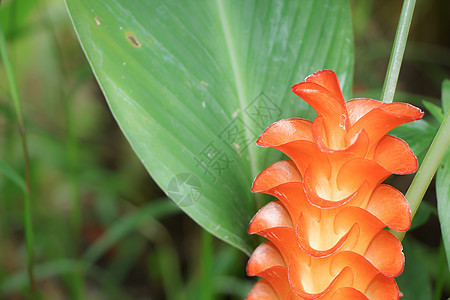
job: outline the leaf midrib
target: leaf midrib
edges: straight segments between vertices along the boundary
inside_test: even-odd
[[[244,124],[249,124],[249,118],[244,112],[245,107],[247,106],[246,99],[246,93],[241,74],[241,70],[238,63],[236,53],[237,53],[233,38],[231,32],[229,24],[222,1],[223,0],[217,0],[217,7],[219,15],[220,21],[223,31],[227,48],[227,50],[231,66],[236,87],[237,94],[240,110],[242,113]],[[257,174],[256,157],[254,152],[253,147],[248,147],[250,161],[251,173],[253,179]],[[244,125],[246,140],[250,140],[252,136],[248,129]]]

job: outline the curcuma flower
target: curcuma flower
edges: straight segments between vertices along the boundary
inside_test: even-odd
[[[292,91],[312,106],[318,115],[313,122],[297,118],[280,120],[266,129],[257,141],[258,146],[274,148],[284,153],[291,159],[277,162],[268,167],[258,175],[253,184],[252,191],[272,195],[279,199],[264,206],[250,222],[249,233],[265,237],[268,241],[256,248],[247,265],[247,275],[263,277],[254,286],[246,299],[346,299],[378,299],[383,300],[398,299],[401,294],[393,277],[398,276],[404,269],[404,257],[401,244],[385,227],[400,231],[408,230],[411,222],[410,208],[402,193],[390,186],[382,183],[390,174],[408,174],[417,170],[417,159],[403,140],[386,134],[392,129],[399,125],[420,119],[424,114],[420,109],[405,103],[388,104],[370,99],[355,99],[345,102],[335,72],[325,69],[310,76],[305,81],[292,87]]]

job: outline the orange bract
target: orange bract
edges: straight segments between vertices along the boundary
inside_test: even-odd
[[[258,146],[274,148],[286,154],[292,160],[276,162],[257,175],[251,191],[269,194],[277,197],[278,201],[270,202],[257,213],[250,223],[249,233],[261,235],[269,240],[257,248],[248,262],[247,275],[263,277],[250,292],[246,299],[378,299],[383,300],[398,299],[400,293],[393,277],[397,276],[403,271],[404,261],[401,243],[383,227],[404,231],[410,228],[411,217],[408,202],[397,189],[381,183],[392,174],[406,174],[414,172],[417,168],[416,158],[405,142],[387,134],[392,129],[402,124],[420,119],[424,115],[420,109],[405,103],[388,104],[369,99],[356,99],[345,102],[340,89],[338,79],[333,71],[325,70],[309,76],[305,82],[295,85],[291,90],[312,106],[319,116],[312,122],[297,118],[281,120],[268,127],[257,140]]]

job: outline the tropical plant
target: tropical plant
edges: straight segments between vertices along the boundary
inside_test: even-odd
[[[0,297],[52,298],[42,283],[47,283],[74,299],[121,299],[136,298],[132,291],[133,274],[145,273],[143,298],[194,299],[244,298],[255,285],[248,298],[263,299],[257,291],[269,291],[274,298],[393,299],[403,294],[405,299],[440,299],[450,292],[447,262],[450,254],[449,185],[449,136],[450,80],[442,84],[442,100],[395,92],[415,4],[415,0],[405,0],[384,85],[377,70],[389,60],[378,55],[389,48],[375,40],[369,25],[375,1],[319,0],[241,1],[65,0],[68,15],[59,0],[3,0],[0,7],[0,50],[2,58],[0,93],[2,118],[0,163],[2,204],[5,253],[0,270]],[[440,87],[450,61],[448,49],[412,47],[430,62],[440,61],[444,68],[426,69],[429,80]],[[101,102],[89,100],[102,97],[90,79],[92,72],[122,133],[133,151],[122,141]],[[336,267],[319,281],[306,276],[305,260],[314,260],[319,275],[331,264]],[[416,238],[434,235],[442,245],[436,247]],[[247,268],[248,274],[267,278],[254,285],[257,279],[244,277],[246,260],[253,253]],[[435,188],[418,207],[437,169]],[[200,235],[191,235],[195,229],[181,211],[204,229]],[[442,237],[423,224],[433,222],[442,229]],[[411,176],[389,176],[414,172],[418,161],[419,170],[410,186]],[[89,67],[77,47],[73,27],[86,56]],[[408,104],[391,103],[395,98],[412,104],[426,112],[422,120],[422,111]],[[269,278],[275,274],[290,279],[275,283]],[[392,278],[404,269],[397,280],[400,292]],[[380,99],[347,101],[353,97]],[[248,232],[268,237],[268,243]],[[412,218],[411,232],[404,236]],[[178,221],[164,218],[175,215]],[[365,46],[362,40],[374,43]]]

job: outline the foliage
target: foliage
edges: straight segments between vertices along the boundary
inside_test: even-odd
[[[64,4],[59,0],[2,0],[0,6],[0,21],[5,34],[24,111],[30,156],[33,225],[36,263],[34,270],[37,287],[33,295],[29,294],[23,216],[24,159],[15,115],[5,74],[0,63],[0,244],[0,299],[160,299],[243,299],[254,282],[243,275],[247,258],[243,253],[209,235],[172,205],[142,166],[141,160],[160,186],[167,191],[173,175],[195,171],[202,184],[202,194],[208,197],[193,206],[181,207],[215,234],[216,220],[198,220],[211,213],[206,209],[214,209],[216,215],[226,215],[225,200],[233,202],[234,209],[225,221],[230,232],[228,240],[224,229],[218,235],[247,251],[253,246],[245,233],[249,218],[256,210],[254,196],[249,193],[253,173],[277,159],[273,151],[266,151],[249,144],[241,157],[218,136],[231,122],[244,116],[242,109],[262,92],[282,110],[281,115],[266,119],[268,123],[284,117],[314,117],[289,91],[290,86],[303,80],[304,76],[321,68],[334,68],[345,86],[346,99],[355,96],[379,98],[399,10],[395,1],[383,4],[372,1],[350,1],[355,35],[356,68],[352,94],[352,37],[349,18],[350,12],[346,1],[305,1],[314,13],[311,18],[293,19],[297,13],[306,13],[290,8],[268,11],[260,23],[256,16],[264,13],[262,5],[254,2],[239,5],[257,5],[252,19],[230,13],[238,8],[224,1],[224,19],[214,5],[220,2],[208,1],[208,6],[185,8],[191,14],[177,20],[182,8],[166,9],[170,2],[146,14],[138,1],[105,1],[105,7],[98,1],[70,1],[72,15],[75,7],[87,9],[78,18],[87,22],[77,25],[81,40],[89,40],[89,32],[102,47],[86,51],[116,117],[139,157],[134,154],[111,116],[78,42]],[[408,46],[396,99],[422,106],[423,99],[438,107],[442,80],[447,77],[450,64],[447,35],[440,35],[436,22],[429,21],[429,14],[434,14],[437,20],[449,21],[441,16],[445,10],[434,6],[433,2],[421,1],[412,20],[418,23]],[[416,217],[421,220],[405,239],[406,269],[400,287],[407,300],[414,295],[438,299],[449,295],[448,270],[437,267],[447,260],[441,246],[434,190],[430,190]],[[211,142],[221,143],[221,149],[238,160],[224,174],[222,181],[203,178],[203,170],[194,159]],[[403,128],[399,134],[423,157],[439,125],[436,119],[428,117],[415,128]],[[235,46],[242,46],[251,35],[249,50],[259,55],[239,53],[234,56],[246,94],[241,105],[225,32],[221,29],[226,19],[229,26],[228,37],[233,37]],[[161,122],[173,131],[170,136],[160,127],[151,132],[139,124],[139,118]],[[391,182],[405,193],[409,181],[392,177]],[[135,114],[122,107],[125,98],[132,109],[136,103],[144,107]],[[193,26],[202,33],[195,41],[184,26]],[[180,72],[173,59],[183,57],[187,72]],[[141,134],[148,134],[153,140],[136,141]],[[255,154],[255,171],[251,170],[250,152]],[[138,9],[136,23],[127,12]],[[254,129],[256,137],[267,123]],[[123,9],[118,13],[113,6],[122,3]],[[141,28],[139,24],[152,24],[152,29]],[[104,49],[113,53],[108,62]],[[117,89],[124,96],[114,99]],[[109,18],[108,14],[118,14],[117,20]],[[204,207],[204,212],[196,212],[194,207]],[[120,76],[124,76],[128,85],[123,86]],[[180,182],[190,182],[185,175]],[[232,221],[239,214],[240,223]],[[420,284],[414,274],[421,274]],[[232,113],[241,108],[235,119]],[[327,10],[318,6],[326,2]],[[417,295],[418,285],[424,287]],[[196,189],[187,189],[195,195]],[[93,46],[83,42],[85,48]],[[163,108],[168,108],[169,118]]]
[[[69,1],[67,3],[80,40],[116,120],[140,159],[159,186],[192,218],[211,233],[248,253],[251,249],[247,232],[247,226],[256,208],[255,198],[250,192],[251,182],[261,168],[274,158],[272,153],[258,150],[254,142],[261,131],[279,118],[312,114],[288,91],[292,85],[301,80],[314,70],[328,68],[336,69],[348,95],[353,59],[349,8],[344,1],[284,1],[267,3],[259,1],[210,1],[188,2],[181,6],[178,1],[151,2],[138,0],[128,7],[123,1]]]

